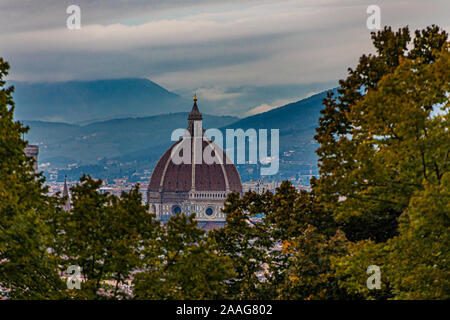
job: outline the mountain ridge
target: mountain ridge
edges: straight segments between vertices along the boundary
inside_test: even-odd
[[[120,79],[106,79],[85,81],[47,82],[30,82],[8,81],[8,85],[12,85],[16,88],[13,96],[16,103],[16,109],[15,114],[17,119],[33,119],[46,121],[76,123],[90,121],[94,119],[104,119],[106,114],[108,118],[114,118],[130,116],[150,116],[166,112],[183,112],[185,102],[183,98],[148,79],[140,78],[122,78]]]
[[[110,172],[102,171],[110,163],[120,163],[116,168],[118,173],[151,170],[164,151],[173,143],[170,139],[172,130],[179,128],[187,128],[188,111],[159,114],[145,117],[132,117],[113,119],[81,125],[77,124],[39,121],[23,121],[32,128],[26,137],[30,142],[39,144],[41,149],[40,163],[50,163],[47,167],[65,167],[70,163],[75,163],[86,168],[75,171],[92,170],[91,175],[115,176]],[[323,105],[322,100],[331,89],[300,100],[259,114],[240,119],[230,116],[217,116],[203,113],[204,128],[235,129],[280,129],[280,179],[295,176],[298,172],[315,164],[317,160],[315,152],[318,146],[314,138],[315,132]],[[244,180],[256,178],[256,171],[249,166],[237,166]]]

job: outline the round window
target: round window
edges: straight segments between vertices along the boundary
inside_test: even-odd
[[[205,212],[207,216],[212,216],[214,212],[212,208],[207,208]]]
[[[174,205],[172,208],[172,210],[173,214],[177,214],[181,213],[181,207],[177,205]]]

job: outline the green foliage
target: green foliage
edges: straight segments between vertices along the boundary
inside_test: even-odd
[[[8,296],[22,299],[31,298],[35,299],[54,298],[63,284],[58,276],[56,263],[46,249],[51,246],[50,230],[46,222],[54,210],[55,200],[45,195],[46,191],[43,187],[43,177],[34,173],[31,160],[26,157],[24,149],[27,144],[20,136],[28,130],[18,122],[13,120],[14,110],[14,103],[11,96],[13,87],[4,88],[5,83],[4,78],[8,73],[9,65],[0,58],[0,287],[8,291]]]
[[[291,241],[285,242],[283,250],[289,254],[288,266],[286,271],[287,276],[284,282],[280,285],[278,290],[280,299],[300,299],[304,300],[319,299],[350,299],[359,298],[358,292],[348,294],[339,287],[337,277],[331,266],[331,260],[337,256],[344,256],[347,252],[347,240],[342,231],[338,230],[334,236],[328,237],[321,233],[313,226],[308,226],[308,228],[300,235]]]
[[[143,249],[155,235],[158,224],[155,220],[155,216],[148,213],[148,207],[142,204],[142,199],[138,186],[127,193],[122,193],[121,198],[108,194],[102,194],[97,191],[102,182],[83,175],[80,184],[71,188],[72,194],[72,211],[62,211],[56,219],[57,223],[55,230],[57,245],[54,252],[60,259],[62,270],[66,270],[70,265],[77,265],[82,268],[81,275],[83,282],[80,290],[71,290],[67,293],[72,297],[83,299],[112,298],[127,298],[127,294],[119,290],[119,286],[129,280],[133,271],[142,266],[142,262],[140,258]]]
[[[367,298],[422,299],[450,299],[450,249],[448,245],[450,241],[450,176],[448,172],[442,179],[442,185],[436,186],[425,182],[424,191],[419,191],[412,197],[408,207],[399,219],[400,234],[386,242],[376,244],[370,240],[366,240],[355,243],[349,243],[349,255],[333,258],[333,268],[341,280],[339,286],[350,293],[358,293]],[[378,265],[381,269],[381,290],[368,290],[364,283],[367,278],[366,269],[368,265]]]
[[[438,186],[425,182],[424,190],[416,193],[412,198],[409,206],[405,212],[400,218],[400,236],[396,237],[386,244],[389,251],[386,262],[397,299],[450,299],[450,173],[447,172],[441,179],[442,183]]]
[[[250,218],[256,214],[262,212],[266,206],[266,201],[271,195],[269,192],[261,196],[253,192],[247,192],[241,200],[239,195],[235,193],[228,195],[223,212],[226,213],[226,226],[221,229],[211,231],[209,236],[216,242],[218,252],[219,252],[229,257],[233,263],[233,269],[236,274],[234,278],[229,280],[228,291],[229,296],[234,299],[259,299],[268,298],[264,292],[258,274],[264,273],[265,264],[269,259],[269,254],[268,249],[273,246],[273,239],[271,239],[265,224],[252,222]]]
[[[342,297],[336,288],[336,280],[332,277],[329,258],[334,254],[340,254],[346,251],[340,249],[343,236],[341,231],[336,234],[336,227],[333,219],[320,203],[317,204],[315,195],[297,191],[290,182],[284,181],[273,195],[270,191],[260,195],[249,191],[240,199],[236,193],[227,198],[224,211],[227,215],[227,223],[225,227],[210,234],[216,241],[219,251],[231,257],[237,276],[229,282],[229,291],[232,298],[239,299],[288,299],[333,298]],[[254,217],[263,214],[262,222],[257,222]]]
[[[319,149],[321,176],[313,182],[312,193],[298,192],[287,182],[283,183],[274,195],[247,193],[240,199],[236,195],[228,197],[224,211],[227,215],[227,226],[211,234],[219,245],[219,250],[232,258],[238,276],[230,283],[230,292],[234,298],[269,299],[337,299],[446,298],[449,286],[445,279],[449,269],[447,252],[448,240],[441,235],[448,233],[448,221],[429,223],[430,235],[410,230],[404,219],[408,212],[415,212],[415,220],[425,214],[418,205],[423,193],[428,187],[442,188],[442,182],[449,166],[450,137],[448,133],[449,53],[446,33],[434,26],[416,33],[412,50],[407,49],[411,40],[407,27],[395,32],[388,28],[372,36],[377,54],[361,57],[359,64],[340,85],[337,98],[331,94],[324,101],[325,107],[315,139],[322,144]],[[381,290],[368,290],[366,268],[371,265],[381,266],[383,278]],[[445,193],[434,193],[436,206],[435,216],[448,218],[448,206],[437,204],[448,204]],[[261,213],[265,217],[258,223],[251,218]],[[419,257],[420,252],[429,252],[425,259]],[[440,114],[433,114],[438,109],[442,110]]]
[[[409,31],[406,27],[394,33],[389,27],[371,36],[377,53],[369,56],[363,55],[356,70],[349,69],[349,78],[340,81],[337,98],[330,94],[324,101],[325,108],[322,113],[316,137],[321,146],[317,151],[320,158],[320,179],[315,182],[315,189],[323,201],[333,207],[334,215],[350,240],[371,239],[378,242],[385,241],[397,234],[397,218],[407,206],[412,195],[421,185],[422,179],[439,181],[444,171],[448,169],[448,154],[444,151],[435,153],[435,148],[446,135],[441,132],[437,134],[435,121],[430,115],[434,106],[444,105],[442,109],[447,108],[449,87],[448,54],[447,33],[434,26],[416,33],[416,37],[411,45]],[[408,45],[414,46],[411,50],[407,50]],[[365,230],[361,229],[362,224],[366,226]]]
[[[230,259],[215,252],[213,240],[204,237],[204,231],[198,228],[194,213],[188,217],[183,214],[176,214],[164,226],[160,226],[154,246],[148,246],[145,252],[144,263],[144,270],[135,274],[134,283],[134,293],[138,299],[222,299],[227,298],[226,289],[226,281],[234,276]]]
[[[331,259],[340,289],[370,299],[448,299],[450,287],[448,280],[450,266],[448,243],[450,203],[448,192],[448,179],[450,160],[449,109],[450,75],[450,62],[449,43],[445,32],[434,26],[417,32],[410,51],[406,50],[405,43],[409,43],[408,31],[404,28],[393,34],[389,28],[372,36],[379,55],[360,58],[360,64],[341,85],[339,98],[328,97],[325,101],[326,106],[317,137],[322,144],[319,150],[322,162],[320,179],[314,182],[314,189],[334,212],[337,223],[351,241],[347,244],[348,255],[337,255]],[[369,290],[365,284],[367,277],[366,268],[371,265],[377,265],[381,268],[382,280],[381,290]],[[376,78],[375,82],[369,82],[369,73]]]

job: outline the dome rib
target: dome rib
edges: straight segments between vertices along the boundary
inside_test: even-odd
[[[218,163],[208,164],[204,163],[195,165],[195,191],[227,191],[242,192],[242,183],[238,172],[234,164],[228,163],[229,159],[224,150],[220,148],[217,144],[210,140],[207,140],[202,142],[202,153],[208,145],[212,145],[216,153],[216,158],[218,152],[222,153],[223,163]],[[192,188],[192,164],[181,164],[177,165],[172,162],[170,156],[173,149],[181,140],[174,143],[163,155],[157,163],[151,177],[149,187],[149,191],[154,192],[189,192]]]

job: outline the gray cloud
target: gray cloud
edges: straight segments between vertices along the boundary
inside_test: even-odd
[[[185,15],[188,12],[195,12],[206,8],[227,7],[237,4],[241,4],[263,3],[265,0],[226,0],[227,5],[223,5],[224,1],[220,0],[2,0],[0,3],[0,11],[2,18],[0,22],[1,28],[0,33],[9,32],[18,32],[58,28],[65,25],[66,17],[66,8],[70,5],[74,4],[81,7],[83,14],[83,23],[87,25],[94,24],[111,24],[118,23],[137,24],[155,19],[170,18],[174,18]]]
[[[359,1],[355,0],[234,0],[230,1],[210,0],[114,0],[1,0],[0,5],[0,54],[12,63],[11,79],[33,81],[52,81],[128,77],[147,77],[170,89],[182,92],[198,90],[214,101],[223,101],[227,98],[236,99],[240,94],[233,96],[225,94],[238,85],[258,87],[300,85],[311,83],[330,83],[344,77],[348,66],[354,66],[361,54],[372,50],[366,23],[368,4],[378,4],[381,8],[381,23],[397,28],[408,24],[412,29],[438,24],[450,31],[448,17],[450,2],[446,0],[423,1],[419,0],[400,1],[380,0]],[[82,30],[72,31],[65,29],[67,15],[65,11],[68,4],[79,4],[82,11]],[[273,103],[292,97],[281,96],[247,107],[245,111],[264,104],[260,109],[273,107]],[[223,104],[220,112],[229,113]]]

